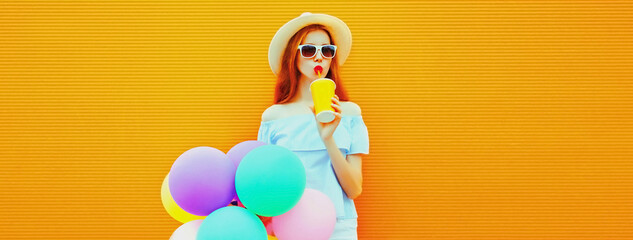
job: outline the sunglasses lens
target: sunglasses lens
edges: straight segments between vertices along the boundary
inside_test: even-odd
[[[316,51],[316,47],[314,46],[306,45],[301,47],[301,53],[303,57],[309,58],[315,55]]]
[[[336,50],[334,46],[323,46],[321,50],[324,57],[328,58],[332,58],[334,55]]]

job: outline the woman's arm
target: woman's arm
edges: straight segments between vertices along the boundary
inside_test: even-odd
[[[329,123],[321,123],[317,121],[317,127],[331,160],[334,171],[343,190],[350,199],[354,199],[360,195],[362,191],[362,154],[350,154],[345,158],[339,149],[333,137],[333,133],[338,126],[342,118],[342,112],[340,102],[338,96],[335,96],[332,100],[332,106],[335,111],[335,120]],[[360,115],[361,113],[359,106],[350,102],[346,111],[352,115]],[[314,107],[311,108],[314,114]]]
[[[324,142],[331,160],[335,172],[338,180],[342,188],[350,199],[355,199],[361,194],[362,190],[362,154],[354,154],[348,155],[346,160],[332,137],[324,140]]]

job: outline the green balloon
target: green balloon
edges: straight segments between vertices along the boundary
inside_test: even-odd
[[[244,206],[249,210],[258,215],[269,217],[281,215],[293,208],[299,201],[304,191],[306,183],[306,175],[304,166],[300,159],[291,151],[283,147],[274,145],[263,145],[252,150],[244,156],[237,169],[235,182],[237,195]]]

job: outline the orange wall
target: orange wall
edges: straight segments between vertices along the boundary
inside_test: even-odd
[[[268,2],[214,3],[210,1],[3,1],[0,5],[0,159],[1,163],[0,234],[8,239],[167,239],[180,224],[168,215],[160,202],[160,187],[174,160],[184,151],[197,146],[211,146],[226,152],[239,142],[256,138],[261,113],[272,101],[274,79],[267,62],[267,47],[276,29],[304,11],[332,14],[347,22],[353,33],[353,49],[341,73],[353,101],[361,105],[370,133],[371,155],[363,160],[364,192],[357,200],[360,239],[632,239],[633,160],[633,87],[632,2],[626,1],[451,1],[447,2],[387,1],[366,3],[312,2]]]

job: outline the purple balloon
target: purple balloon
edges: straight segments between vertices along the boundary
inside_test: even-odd
[[[185,152],[178,157],[171,168],[169,175],[169,184],[170,192],[177,205],[187,212],[199,216],[206,216],[217,209],[227,206],[236,195],[235,182],[236,167],[221,150],[206,146],[193,148]]]
[[[266,145],[268,144],[260,141],[250,140],[249,141],[245,141],[238,144],[233,147],[228,151],[227,155],[228,157],[235,165],[237,167],[245,155],[257,147]]]

